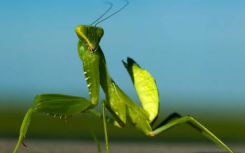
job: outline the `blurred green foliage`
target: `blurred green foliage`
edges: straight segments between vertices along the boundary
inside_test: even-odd
[[[59,119],[59,117],[48,116],[43,113],[33,113],[32,120],[27,133],[27,139],[35,138],[36,139],[84,139],[88,140],[92,138],[91,134],[86,123],[86,118],[81,114],[75,115],[70,118],[66,124],[63,119]],[[198,132],[194,130],[186,124],[181,125],[177,126],[172,129],[167,131],[156,137],[152,138],[146,136],[142,133],[133,127],[128,123],[125,128],[121,129],[108,124],[109,140],[124,141],[167,141],[210,141]],[[244,128],[245,130],[245,124],[244,122],[227,117],[221,118],[216,118],[208,119],[203,116],[193,116],[197,119],[206,127],[222,140],[226,142],[238,142],[244,141],[245,135]],[[18,139],[19,131],[22,121],[26,112],[22,110],[21,111],[16,108],[0,110],[0,138],[13,138]],[[104,139],[103,126],[102,120],[90,114],[86,113],[88,119],[94,131],[100,140]],[[159,118],[155,124],[156,125],[165,118],[167,114],[160,114]]]

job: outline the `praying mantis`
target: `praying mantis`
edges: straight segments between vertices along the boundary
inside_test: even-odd
[[[102,50],[99,44],[102,37],[105,31],[100,27],[95,26],[99,23],[119,12],[128,5],[128,0],[127,2],[121,9],[104,19],[99,21],[98,20],[106,14],[111,9],[112,5],[103,15],[90,25],[78,25],[75,30],[79,39],[77,48],[79,56],[83,63],[83,70],[89,91],[90,99],[82,98],[84,97],[56,94],[41,94],[37,96],[34,101],[34,106],[29,109],[24,118],[20,131],[19,139],[14,151],[15,153],[21,141],[24,146],[23,137],[24,139],[31,120],[31,116],[33,112],[42,112],[62,118],[66,120],[73,115],[85,112],[91,113],[103,119],[107,153],[109,153],[109,146],[106,126],[107,122],[111,123],[118,127],[124,127],[126,123],[126,117],[128,117],[133,126],[144,133],[146,136],[154,137],[175,126],[183,123],[187,123],[192,127],[203,134],[216,143],[231,153],[235,153],[233,151],[211,132],[195,119],[191,116],[182,116],[177,113],[174,113],[169,116],[153,129],[153,125],[158,116],[159,106],[159,98],[158,91],[155,80],[147,70],[141,68],[132,58],[128,58],[126,62],[122,61],[129,74],[133,83],[139,98],[143,107],[141,107],[132,101],[119,87],[110,76],[107,67],[105,58]],[[106,96],[106,100],[102,100],[102,114],[92,109],[98,105],[99,101],[100,86],[101,86]],[[114,118],[114,119],[107,117],[104,110],[107,108]]]

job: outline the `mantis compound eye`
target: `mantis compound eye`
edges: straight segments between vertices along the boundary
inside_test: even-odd
[[[87,42],[86,46],[87,46],[89,51],[93,53],[100,47],[98,46],[93,49],[92,46],[91,48]]]
[[[92,52],[93,52],[93,49],[89,46],[88,45],[88,50]]]
[[[93,52],[92,46],[91,48],[87,42],[86,45],[87,46],[89,51]]]

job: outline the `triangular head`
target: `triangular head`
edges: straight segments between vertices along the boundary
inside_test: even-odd
[[[101,27],[97,27],[89,25],[81,25],[77,26],[75,30],[77,35],[78,36],[80,41],[87,46],[89,51],[94,52],[98,49],[99,45],[99,43],[102,37],[103,37],[104,31]]]
[[[107,17],[101,20],[100,19],[111,9],[113,5],[110,3],[108,1],[108,4],[110,4],[110,8],[103,14],[90,25],[81,25],[77,26],[75,30],[79,39],[82,43],[83,45],[84,43],[86,48],[87,47],[89,51],[91,51],[93,54],[99,47],[99,43],[102,37],[103,37],[104,31],[101,27],[97,27],[98,24],[113,16],[119,12],[127,6],[129,2],[126,0],[126,4],[120,9]],[[94,26],[92,25],[95,24]]]

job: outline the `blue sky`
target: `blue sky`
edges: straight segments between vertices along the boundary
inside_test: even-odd
[[[101,41],[101,46],[105,54],[110,74],[116,82],[127,94],[136,99],[136,93],[126,70],[120,60],[125,60],[128,56],[134,58],[142,68],[146,68],[156,79],[161,99],[194,99],[198,100],[202,99],[221,100],[217,105],[233,106],[234,102],[236,107],[244,106],[245,94],[245,22],[245,1],[237,1],[225,0],[219,1],[207,0],[203,1],[189,0],[176,0],[172,1],[154,0],[132,0],[128,6],[121,12],[98,25],[104,28],[105,34]],[[10,1],[0,1],[0,68],[1,72],[0,79],[0,98],[7,101],[29,97],[27,103],[31,103],[34,96],[41,93],[57,93],[77,95],[88,97],[88,93],[82,70],[82,63],[77,54],[76,48],[78,39],[75,33],[75,27],[80,24],[86,25],[91,23],[96,19],[109,7],[103,0],[77,0],[73,1],[53,0],[35,1],[31,0],[21,1],[14,0]],[[118,0],[110,0],[114,5],[111,13],[119,9],[126,2]],[[213,103],[200,102],[196,103],[186,101],[186,105],[212,106]],[[105,95],[101,92],[102,98]]]

